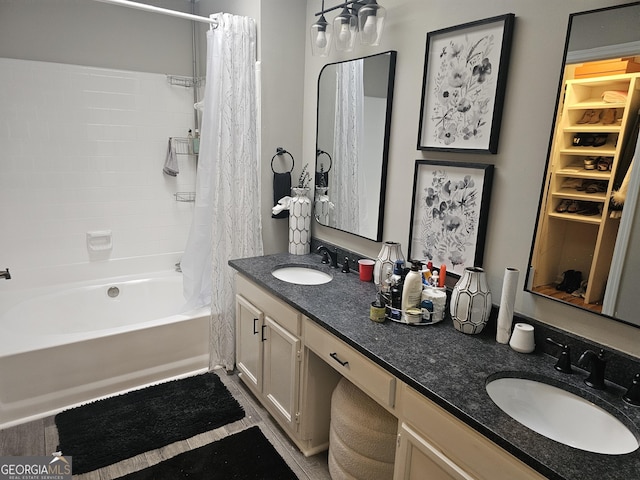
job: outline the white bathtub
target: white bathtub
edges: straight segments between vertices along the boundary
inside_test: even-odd
[[[209,308],[183,312],[182,275],[173,271],[117,277],[104,280],[4,292],[0,300],[0,429],[55,413],[73,405],[163,380],[207,370],[209,365]]]

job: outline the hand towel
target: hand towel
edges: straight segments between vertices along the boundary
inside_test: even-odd
[[[274,172],[273,187],[274,204],[276,207],[282,197],[287,197],[291,195],[291,172],[279,173]],[[285,209],[281,209],[276,213],[272,213],[272,218],[289,218],[289,211],[282,211]],[[288,204],[285,208],[288,209]]]
[[[291,196],[286,196],[278,200],[278,204],[272,207],[272,218],[284,218],[276,215],[284,213],[288,219],[289,213],[288,211],[290,206],[291,200]]]
[[[168,145],[165,162],[164,166],[163,171],[167,175],[175,177],[179,172],[179,168],[175,148],[172,138],[169,138]]]
[[[623,103],[627,101],[627,91],[615,91],[611,90],[609,91],[604,91],[602,94],[602,98],[604,102],[611,103]]]

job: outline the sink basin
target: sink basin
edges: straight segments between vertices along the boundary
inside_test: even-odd
[[[290,283],[302,285],[318,285],[327,283],[331,281],[333,277],[331,275],[311,267],[301,266],[284,266],[276,269],[272,272],[273,276],[283,281]]]
[[[520,378],[503,377],[487,382],[486,389],[490,397],[498,407],[518,422],[544,436],[569,446],[590,452],[606,454],[623,454],[635,451],[639,447],[638,439],[625,425],[609,412],[579,396],[557,387],[538,381]]]

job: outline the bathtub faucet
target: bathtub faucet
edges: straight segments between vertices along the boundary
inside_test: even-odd
[[[11,279],[11,274],[10,276],[9,268],[6,268],[4,271],[0,271],[0,277],[1,277],[7,280]]]

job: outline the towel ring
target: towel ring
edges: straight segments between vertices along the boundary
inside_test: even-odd
[[[285,154],[287,154],[291,157],[292,163],[291,171],[283,173],[290,173],[293,171],[295,163],[294,156],[293,158],[292,154],[280,147],[277,147],[276,154],[272,157],[271,162],[271,168],[273,173],[277,173],[274,169],[273,165],[274,159],[278,156]]]
[[[329,168],[322,173],[327,173],[331,170],[332,166],[332,159],[330,155],[326,151],[320,150],[318,148],[317,152],[316,159],[322,155],[326,155],[329,159]],[[317,171],[316,169],[316,173],[321,173]]]

